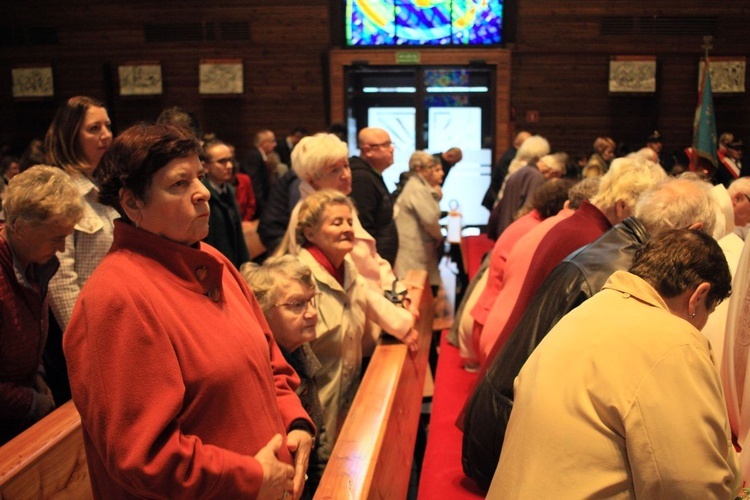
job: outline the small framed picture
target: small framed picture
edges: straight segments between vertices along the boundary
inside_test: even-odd
[[[20,67],[12,68],[12,93],[14,98],[19,99],[29,99],[50,97],[54,96],[54,91],[53,72],[51,66],[26,66]]]
[[[199,70],[199,93],[203,95],[234,95],[243,94],[243,88],[244,84],[243,75],[243,65],[241,59],[208,59],[200,61]]]
[[[656,56],[612,56],[610,60],[609,77],[609,93],[652,94],[656,92]]]
[[[161,95],[163,91],[161,66],[158,61],[152,61],[150,62],[136,62],[128,63],[118,66],[118,72],[121,96],[138,96]]]
[[[711,57],[709,60],[709,65],[711,77],[711,85],[712,93],[716,94],[729,93],[745,93],[746,65],[746,57],[726,56],[728,57]],[[699,77],[698,84],[699,90],[703,77],[705,60],[702,59],[699,64]]]

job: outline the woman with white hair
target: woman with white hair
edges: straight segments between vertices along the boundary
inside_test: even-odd
[[[498,236],[516,219],[519,210],[530,205],[535,191],[548,180],[562,177],[566,171],[567,154],[563,153],[545,155],[538,159],[533,161],[509,176],[504,189],[503,197],[496,207],[499,211],[497,223],[495,229]]]
[[[309,267],[290,254],[266,259],[261,267],[253,262],[242,266],[241,273],[256,297],[276,341],[284,357],[300,377],[300,384],[296,391],[305,410],[310,416],[318,431],[308,465],[303,498],[312,498],[331,453],[331,449],[327,439],[322,439],[326,434],[324,422],[324,411],[319,398],[315,378],[322,366],[309,343],[315,339],[318,320],[317,306],[321,296]]]
[[[439,224],[440,210],[432,185],[440,185],[444,175],[441,163],[436,161],[435,157],[426,151],[415,151],[409,161],[409,169],[412,174],[406,183],[394,207],[394,216],[399,236],[399,247],[395,264],[396,273],[403,276],[409,269],[421,269],[428,272],[429,280],[435,296],[441,281],[438,265],[438,250],[443,240],[441,229]]]
[[[41,355],[47,338],[48,316],[48,282],[60,267],[55,253],[63,250],[67,236],[71,234],[83,213],[82,201],[79,193],[67,174],[57,168],[37,165],[14,177],[5,191],[4,203],[6,222],[0,226],[0,355],[0,446],[54,409],[55,405],[42,366]]]
[[[510,163],[506,180],[517,171],[530,163],[534,163],[540,158],[550,153],[550,146],[548,141],[543,137],[538,135],[534,135],[525,140],[518,149],[516,155]],[[502,197],[502,189],[499,196]]]
[[[301,139],[292,152],[292,161],[293,169],[301,180],[300,187],[301,202],[317,191],[324,189],[334,189],[348,196],[351,192],[352,177],[348,159],[348,147],[334,134],[320,133]],[[356,269],[368,285],[368,302],[379,303],[377,299],[383,297],[384,290],[390,289],[396,278],[389,263],[378,254],[374,238],[362,227],[355,210],[353,214],[353,227],[354,237],[353,248],[350,255]],[[377,325],[369,325],[363,340],[364,356],[369,356],[372,352],[381,328],[407,343],[415,351],[417,347],[417,335],[413,329],[414,317],[412,313],[401,307],[391,305],[389,314],[384,314]],[[299,203],[292,213],[284,239],[277,250],[276,255],[290,254],[297,255],[300,249],[295,229],[298,222]]]
[[[512,175],[522,168],[530,164],[535,164],[542,157],[550,153],[550,146],[548,141],[543,136],[535,135],[524,140],[510,164],[506,175],[499,190],[497,197],[488,221],[488,235],[491,239],[496,240],[500,233],[496,231],[499,224],[500,210],[500,203],[503,198],[507,184]]]

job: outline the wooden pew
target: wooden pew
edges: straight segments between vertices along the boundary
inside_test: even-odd
[[[80,417],[72,402],[63,405],[0,448],[0,499],[16,499],[47,498],[84,500],[92,498],[92,494],[82,436]]]
[[[334,499],[365,499],[372,498],[405,499],[407,495],[417,430],[422,403],[422,395],[432,330],[432,294],[428,284],[426,271],[411,271],[405,280],[414,304],[419,304],[420,318],[415,327],[420,332],[420,349],[416,355],[410,354],[405,345],[395,341],[383,341],[375,350],[339,436],[315,496],[315,500]]]
[[[407,494],[417,428],[420,413],[429,345],[432,332],[432,297],[425,272],[409,272],[405,281],[414,304],[419,304],[420,318],[415,328],[420,332],[420,349],[416,355],[411,355],[404,344],[394,340],[385,340],[376,349],[344,425],[316,495],[315,499],[405,498]],[[80,417],[72,402],[68,402],[0,448],[0,500],[39,498],[86,500],[92,496],[82,436]]]

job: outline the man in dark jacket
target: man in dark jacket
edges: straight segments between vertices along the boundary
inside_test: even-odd
[[[258,233],[263,244],[267,249],[267,254],[272,254],[281,242],[285,233],[293,210],[300,198],[299,186],[300,180],[293,169],[290,169],[280,178],[273,185],[258,227]]]
[[[230,260],[238,270],[242,264],[250,260],[249,254],[242,230],[239,208],[236,201],[234,188],[229,181],[232,174],[232,155],[229,147],[218,140],[204,145],[206,160],[202,163],[206,174],[203,182],[211,194],[210,203],[209,235],[203,240],[216,248]]]
[[[352,188],[351,197],[355,203],[360,221],[365,230],[376,240],[376,247],[379,254],[393,266],[398,249],[398,235],[393,215],[393,206],[391,198],[382,176],[383,171],[393,163],[393,155],[394,147],[388,132],[382,129],[369,127],[361,130],[358,137],[361,156],[350,158],[349,162],[352,173]]]
[[[546,279],[527,308],[522,318],[468,400],[465,411],[462,459],[464,472],[483,488],[488,488],[496,468],[513,403],[513,383],[521,368],[535,348],[562,317],[599,291],[611,274],[618,270],[626,270],[630,265],[636,250],[649,239],[649,235],[666,228],[701,228],[710,235],[713,231],[715,220],[714,206],[704,188],[694,181],[679,179],[666,182],[640,198],[635,210],[636,215],[618,224],[594,242],[574,252],[563,260]]]
[[[310,135],[308,130],[304,127],[298,126],[289,134],[284,139],[277,143],[275,150],[281,161],[291,169],[292,165],[291,158],[291,152],[299,141],[304,137]]]
[[[437,153],[433,155],[436,161],[439,161],[443,169],[444,174],[443,181],[439,184],[442,186],[447,178],[449,172],[456,164],[462,160],[462,150],[457,147],[453,147],[443,152]]]
[[[274,151],[277,143],[274,133],[271,130],[265,129],[256,133],[254,140],[254,146],[240,166],[241,171],[249,175],[251,179],[256,201],[256,209],[255,218],[260,218],[265,207],[273,183],[275,179],[275,172],[271,171],[267,159],[269,154]]]

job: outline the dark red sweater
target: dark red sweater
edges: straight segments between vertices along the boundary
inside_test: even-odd
[[[48,320],[48,309],[46,297],[47,285],[59,266],[56,256],[43,266],[33,265],[31,271],[37,280],[33,289],[19,283],[14,270],[13,255],[7,241],[0,236],[0,445],[33,423],[29,418],[33,397],[33,388],[47,336]]]

